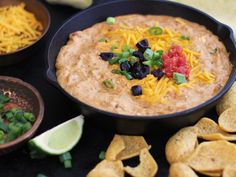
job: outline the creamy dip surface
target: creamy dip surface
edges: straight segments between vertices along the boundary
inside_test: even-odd
[[[142,15],[135,14],[116,17],[116,21],[114,25],[110,25],[105,22],[99,23],[82,31],[78,31],[71,34],[66,45],[62,47],[56,61],[56,69],[57,79],[62,88],[74,97],[87,104],[100,109],[111,112],[128,115],[159,115],[173,113],[185,110],[201,104],[214,96],[223,88],[227,81],[232,70],[232,66],[229,60],[229,55],[224,46],[214,34],[201,25],[179,18],[167,16]],[[165,34],[155,43],[150,41],[150,46],[154,50],[159,48],[164,50],[164,53],[168,51],[168,47],[176,43],[182,44],[187,58],[195,58],[190,62],[189,60],[190,70],[190,75],[187,83],[181,84],[176,84],[170,79],[165,79],[161,82],[157,80],[147,84],[147,88],[144,88],[144,94],[140,96],[133,96],[131,92],[131,87],[142,82],[136,79],[132,80],[128,80],[122,75],[112,73],[112,69],[117,69],[118,66],[112,65],[100,58],[100,53],[110,51],[115,42],[118,51],[121,44],[128,41],[133,49],[138,50],[133,45],[141,40],[139,32],[157,25],[162,28],[169,36],[180,35],[186,36],[191,40],[187,41],[182,41],[176,37],[165,44]],[[131,35],[117,31],[120,28],[134,30],[135,34]],[[111,80],[114,84],[114,88],[108,88],[104,86],[104,80]],[[155,80],[154,76],[148,75],[146,79]],[[143,36],[143,39],[148,38],[148,36]],[[161,36],[152,36],[154,38]],[[106,38],[105,42],[101,40]]]

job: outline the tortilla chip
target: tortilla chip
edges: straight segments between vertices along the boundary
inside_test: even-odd
[[[166,153],[166,157],[169,163],[171,164],[176,162],[180,162],[184,160],[186,158],[193,152],[196,147],[198,143],[197,136],[197,127],[187,127],[185,128],[184,128],[179,131],[169,139],[166,145],[165,151]]]
[[[171,165],[169,171],[169,177],[198,177],[198,176],[190,167],[183,163],[175,163]]]
[[[225,132],[221,129],[217,123],[212,120],[208,118],[203,118],[194,126],[198,128],[198,137],[207,140],[222,140],[235,141],[236,139],[236,135],[232,135]]]
[[[192,154],[192,155],[188,157],[184,162],[195,170],[199,172],[209,172],[222,171],[227,165],[234,164],[236,163],[236,145],[232,143],[226,141],[220,140],[221,141],[217,141],[205,142],[201,143]]]
[[[124,177],[124,173],[122,161],[112,161],[104,160],[97,164],[96,167],[92,170],[91,170],[87,176],[88,177]]]
[[[219,117],[218,121],[220,128],[227,132],[236,132],[236,106],[234,107],[232,107],[224,111]]]
[[[202,172],[198,172],[200,173],[207,176],[218,177],[220,177],[222,175],[222,171],[200,171]]]
[[[222,98],[218,103],[216,106],[216,108],[218,115],[219,115],[225,111],[227,109],[231,107],[236,107],[236,82],[234,82],[234,83],[230,89]]]
[[[230,165],[226,166],[224,170],[223,171],[223,176],[221,177],[236,177],[236,164],[232,165]]]
[[[118,135],[115,135],[108,148],[105,155],[105,159],[110,160],[115,160],[117,159],[117,155],[123,150],[125,149],[125,144],[123,139],[122,136]]]
[[[140,155],[140,164],[136,167],[132,167],[126,166],[124,169],[127,173],[134,177],[154,177],[158,170],[158,166],[156,162],[152,156],[149,152],[147,148],[143,149],[142,148]]]
[[[131,158],[139,155],[142,149],[147,148],[149,149],[150,147],[142,136],[129,136],[115,135],[115,136],[107,150],[106,157],[107,160],[123,160]]]

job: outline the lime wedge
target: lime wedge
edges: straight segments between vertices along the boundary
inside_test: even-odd
[[[31,140],[30,141],[29,143],[39,149],[45,153],[53,155],[59,155],[69,151],[77,144],[81,137],[82,133],[83,126],[84,120],[82,115],[76,117],[61,124],[45,132]]]

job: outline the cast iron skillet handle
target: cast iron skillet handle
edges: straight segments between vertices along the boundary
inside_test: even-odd
[[[59,87],[56,77],[53,73],[50,68],[48,68],[46,74],[46,78],[47,78],[49,82],[51,82],[54,86]]]

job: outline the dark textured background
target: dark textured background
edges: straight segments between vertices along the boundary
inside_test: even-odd
[[[102,130],[92,124],[85,124],[83,135],[81,140],[76,147],[72,150],[73,162],[73,168],[68,170],[63,168],[63,166],[59,161],[57,157],[51,157],[41,160],[31,160],[29,156],[27,146],[23,147],[16,151],[0,157],[0,177],[36,177],[38,173],[42,173],[50,177],[84,177],[99,161],[98,154],[99,156],[100,151],[105,150],[109,144],[113,136],[113,134]],[[66,97],[55,88],[49,84],[45,78],[45,54],[48,42],[56,30],[63,22],[65,20],[75,13],[79,12],[79,10],[64,6],[50,5],[44,2],[50,12],[52,23],[49,32],[44,40],[44,44],[39,48],[29,60],[11,67],[0,68],[0,75],[14,76],[22,79],[25,81],[30,83],[38,89],[43,97],[45,104],[45,115],[44,120],[38,132],[38,134],[43,132],[79,114],[76,110],[75,104]],[[151,153],[157,161],[159,166],[158,177],[168,177],[168,166],[165,160],[164,152],[165,144],[169,136],[168,129],[165,134],[161,133],[157,130],[155,134],[145,136],[148,143],[152,145]],[[95,0],[94,5],[112,0]],[[131,165],[137,165],[137,159],[130,162],[125,162]]]

